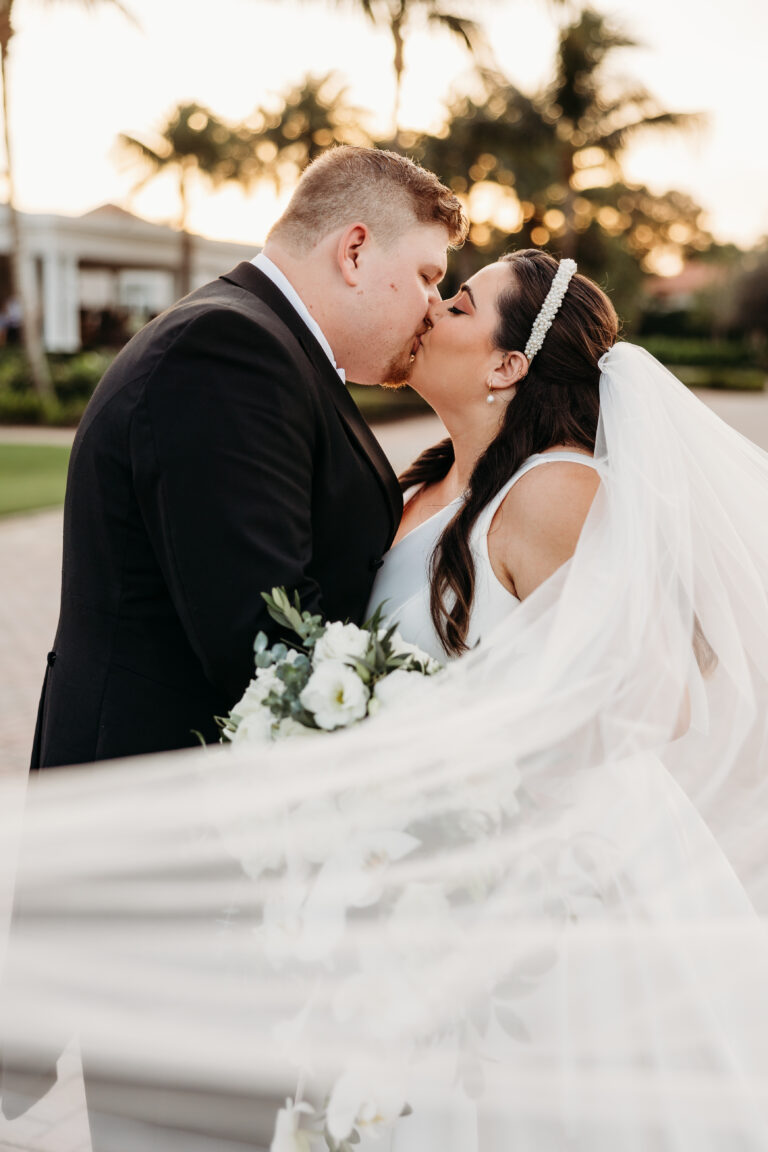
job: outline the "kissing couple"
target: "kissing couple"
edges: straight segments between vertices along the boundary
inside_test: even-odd
[[[468,228],[460,201],[432,174],[391,152],[339,146],[310,165],[259,256],[182,300],[132,338],[98,385],[75,438],[66,493],[61,614],[43,688],[31,765],[39,769],[171,751],[218,738],[214,718],[230,711],[253,676],[255,635],[283,640],[260,594],[281,586],[326,621],[362,623],[380,602],[405,639],[446,666],[397,702],[344,734],[139,759],[82,774],[39,774],[40,837],[31,840],[33,934],[15,940],[18,1014],[4,1017],[10,1040],[30,1042],[38,957],[56,951],[57,982],[45,982],[46,1006],[73,999],[101,1064],[133,1085],[141,1042],[147,1076],[187,1075],[190,1083],[271,1088],[282,1074],[320,1080],[311,1105],[297,1088],[277,1117],[273,1152],[325,1147],[398,1152],[506,1152],[511,1147],[602,1152],[623,1148],[768,1149],[768,1003],[764,990],[768,892],[768,456],[718,418],[644,350],[619,340],[616,311],[598,285],[540,250],[515,251],[476,273],[449,299],[440,299],[448,249],[462,244]],[[347,378],[365,386],[414,387],[448,431],[397,479],[345,387]],[[61,934],[58,906],[83,915],[85,943]],[[212,844],[243,865],[233,897],[227,867],[214,868]]]
[[[369,604],[384,601],[406,637],[442,660],[472,647],[571,555],[598,484],[593,457],[598,417],[599,360],[617,340],[614,308],[597,286],[538,250],[521,251],[481,270],[450,301],[439,298],[448,248],[462,244],[468,227],[460,201],[434,175],[394,152],[339,146],[310,165],[259,255],[177,303],[133,337],[104,376],[82,419],[73,448],[66,494],[61,612],[41,698],[31,767],[61,766],[173,749],[218,738],[213,716],[227,714],[249,683],[256,633],[279,638],[258,593],[279,586],[298,592],[303,608],[332,620],[363,621]],[[422,456],[399,482],[344,385],[347,379],[367,386],[414,387],[441,417],[451,437]]]

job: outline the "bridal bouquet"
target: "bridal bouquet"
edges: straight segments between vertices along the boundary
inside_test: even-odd
[[[242,698],[226,718],[216,718],[222,731],[221,742],[265,741],[346,727],[376,713],[381,708],[411,690],[414,676],[431,676],[443,666],[413,644],[406,643],[397,631],[397,623],[383,627],[383,604],[362,627],[342,622],[324,623],[321,617],[302,610],[297,593],[292,604],[284,588],[274,588],[271,594],[261,593],[272,618],[299,638],[291,647],[282,642],[269,647],[266,635],[259,631],[254,644],[256,671]]]

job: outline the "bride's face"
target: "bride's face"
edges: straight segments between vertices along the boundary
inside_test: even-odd
[[[511,274],[508,264],[493,264],[484,268],[469,279],[454,297],[440,302],[429,311],[434,327],[423,335],[412,366],[410,385],[438,411],[465,407],[467,403],[485,403],[488,393],[487,380],[503,358],[503,353],[494,346],[493,336],[498,324],[497,298],[502,290],[510,287]]]

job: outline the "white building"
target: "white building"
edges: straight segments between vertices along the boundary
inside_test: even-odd
[[[129,316],[136,326],[173,303],[181,294],[178,278],[181,238],[179,231],[146,221],[114,205],[106,205],[78,217],[19,214],[25,247],[25,275],[42,313],[44,343],[49,352],[73,352],[81,347],[81,323],[84,315],[110,313]],[[250,259],[260,250],[256,247],[193,236],[192,281],[194,288],[218,277],[240,261]],[[0,256],[10,254],[11,240],[7,205],[0,205]]]

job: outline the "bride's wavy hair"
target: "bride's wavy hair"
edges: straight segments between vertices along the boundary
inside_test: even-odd
[[[456,656],[467,650],[466,640],[475,590],[475,567],[470,545],[470,533],[481,511],[528,457],[559,444],[594,451],[599,412],[599,358],[615,344],[620,326],[614,307],[603,291],[592,281],[576,273],[571,280],[561,306],[524,379],[517,384],[515,395],[507,404],[500,430],[474,466],[464,503],[442,533],[430,561],[431,617],[446,652]],[[558,268],[558,261],[539,249],[525,249],[500,258],[510,269],[509,285],[497,297],[498,324],[493,338],[495,347],[504,352],[523,350]],[[403,491],[415,484],[433,484],[445,476],[454,460],[452,443],[447,439],[424,452],[398,479]]]

